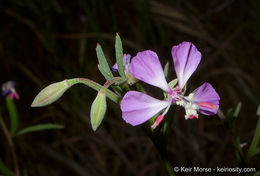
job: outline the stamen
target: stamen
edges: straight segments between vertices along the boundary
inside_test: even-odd
[[[161,123],[164,118],[164,115],[159,115],[152,126],[150,127],[153,129],[154,129]]]
[[[208,102],[200,102],[200,104],[199,105],[206,108],[213,109],[217,107],[213,104]]]

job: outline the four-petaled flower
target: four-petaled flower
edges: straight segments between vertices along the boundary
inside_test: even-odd
[[[172,48],[172,55],[175,69],[178,80],[178,85],[174,87],[170,87],[165,79],[163,70],[158,57],[155,52],[148,50],[138,53],[132,60],[129,67],[129,73],[133,75],[137,79],[154,86],[161,88],[167,95],[165,100],[159,100],[140,92],[134,91],[130,91],[126,93],[121,102],[122,115],[124,120],[134,126],[144,123],[155,115],[164,110],[162,114],[158,116],[155,122],[152,126],[153,129],[160,124],[172,103],[179,105],[184,107],[186,112],[185,118],[188,119],[198,118],[198,112],[207,115],[215,115],[218,110],[220,97],[214,89],[209,83],[205,83],[199,87],[187,96],[183,96],[184,88],[188,80],[197,67],[201,59],[201,54],[193,44],[189,42],[182,42],[182,43]]]
[[[16,83],[13,81],[9,81],[3,84],[2,85],[2,95],[4,96],[8,94],[8,96],[11,97],[9,98],[13,100],[15,97],[15,99],[19,99],[19,96],[14,87],[15,87]]]

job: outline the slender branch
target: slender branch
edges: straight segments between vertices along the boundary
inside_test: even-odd
[[[20,175],[18,163],[17,157],[14,145],[12,138],[12,137],[5,124],[1,114],[0,115],[0,123],[4,133],[7,139],[8,143],[10,147],[13,160],[14,168],[15,168],[16,176],[19,176]]]

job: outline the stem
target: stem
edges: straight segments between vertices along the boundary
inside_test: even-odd
[[[170,163],[170,162],[167,155],[167,140],[166,142],[163,135],[159,130],[159,133],[155,134],[153,133],[149,136],[156,148],[158,152],[159,153],[165,167],[165,168],[170,176],[175,176],[172,166]]]
[[[171,125],[173,121],[173,117],[171,116],[166,116],[162,129],[158,130],[153,130],[155,131],[150,132],[150,137],[157,150],[160,155],[164,165],[167,171],[170,176],[175,176],[172,166],[168,158],[167,151],[168,137]],[[174,113],[175,108],[173,108],[173,112],[171,113]]]
[[[123,82],[126,80],[120,77],[113,77],[113,78],[107,81],[104,85],[105,88],[107,88],[113,84],[119,82],[117,83]]]
[[[93,81],[86,78],[72,78],[74,79],[69,79],[67,80],[69,84],[70,86],[71,84],[71,86],[79,83],[84,84],[92,88],[97,91],[101,91],[99,90],[103,88],[103,86]],[[106,96],[110,99],[116,103],[119,103],[120,101],[120,97],[116,94],[108,89],[106,91]]]
[[[259,116],[258,120],[254,136],[252,142],[248,151],[247,159],[248,157],[249,161],[250,159],[253,155],[253,154],[255,151],[259,143],[260,139],[260,118]]]
[[[0,123],[4,132],[4,133],[6,137],[11,150],[11,153],[13,158],[14,166],[16,174],[16,176],[19,176],[20,175],[19,170],[18,162],[17,157],[15,150],[14,144],[11,136],[3,120],[2,115],[0,115]]]
[[[164,160],[164,164],[166,169],[167,170],[169,175],[171,176],[175,176],[172,166],[169,161],[170,160]]]

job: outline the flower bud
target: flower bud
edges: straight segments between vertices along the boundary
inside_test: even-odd
[[[92,104],[91,109],[90,115],[92,128],[95,132],[97,128],[101,123],[104,117],[106,110],[107,106],[106,101],[106,95],[104,89],[102,89],[98,92],[97,96]]]
[[[31,106],[32,107],[40,107],[45,106],[54,102],[62,96],[67,89],[71,87],[67,80],[65,80],[60,82],[54,83],[52,84],[43,89],[35,98]]]

